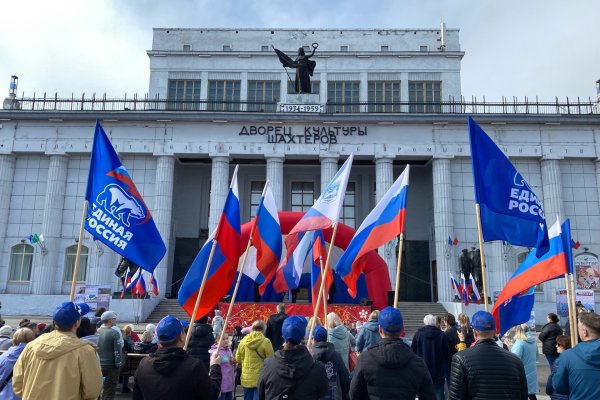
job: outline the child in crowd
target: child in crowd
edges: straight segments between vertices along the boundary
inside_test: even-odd
[[[221,392],[219,400],[234,400],[235,380],[235,370],[234,365],[235,361],[230,346],[229,334],[223,332],[223,338],[219,350],[221,361],[221,372],[222,376],[221,387]],[[212,346],[208,353],[212,355],[217,350],[219,338],[216,338],[216,342]]]

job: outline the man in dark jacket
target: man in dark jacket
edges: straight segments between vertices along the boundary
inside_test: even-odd
[[[343,361],[339,353],[336,352],[333,344],[327,342],[327,330],[321,326],[316,326],[313,333],[314,343],[312,347],[311,352],[315,360],[322,362],[325,366],[326,373],[329,384],[329,389],[327,395],[320,400],[345,400],[349,399],[348,394],[350,383],[350,374]]]
[[[590,312],[579,313],[577,328],[582,341],[573,348],[563,351],[557,361],[556,372],[552,380],[555,392],[561,394],[568,394],[570,400],[596,399],[600,399],[600,315]]]
[[[259,377],[258,388],[259,400],[284,398],[288,400],[315,400],[320,399],[328,393],[328,382],[325,367],[320,361],[315,361],[305,346],[300,344],[304,338],[307,324],[306,319],[298,316],[292,316],[285,319],[282,326],[282,335],[285,341],[283,348],[275,352],[274,356],[267,358],[264,363]]]
[[[266,331],[265,336],[270,340],[273,347],[273,351],[277,351],[281,347],[283,343],[282,332],[282,327],[284,320],[288,317],[285,312],[285,304],[281,303],[277,305],[277,313],[272,315],[268,318]]]
[[[193,324],[193,330],[187,348],[187,354],[200,360],[204,363],[206,369],[209,370],[209,361],[210,357],[208,351],[215,342],[212,326],[208,324],[208,316],[203,316]]]
[[[498,346],[494,340],[495,328],[494,316],[487,311],[478,311],[473,315],[471,325],[473,329],[476,343],[473,347],[460,351],[453,356],[450,375],[449,400],[468,400],[475,399],[498,400],[528,400],[528,388],[523,364],[517,356]]]
[[[457,352],[456,346],[460,343],[460,339],[458,335],[458,330],[456,320],[453,314],[447,313],[444,319],[445,324],[446,328],[444,333],[448,339],[452,355]]]
[[[431,377],[423,360],[414,354],[401,338],[401,334],[403,330],[403,320],[400,311],[391,307],[385,307],[380,313],[378,318],[381,341],[360,355],[351,383],[349,395],[352,400],[385,400],[389,399],[402,400],[413,400],[418,394],[419,400],[435,400]]]
[[[202,362],[190,356],[182,348],[185,342],[185,335],[183,327],[178,319],[169,315],[160,321],[156,329],[158,339],[162,346],[157,352],[148,356],[141,361],[136,371],[134,384],[133,395],[133,400],[162,400],[167,399],[188,400],[214,400],[218,398],[220,391],[221,379],[220,358],[217,351],[210,360],[210,372],[208,373]]]
[[[424,317],[424,322],[425,326],[421,327],[414,335],[411,347],[414,352],[423,359],[430,373],[432,379],[437,400],[445,400],[444,390],[445,380],[449,375],[450,364],[452,359],[452,355],[448,339],[444,333],[437,326],[436,316],[429,314]]]
[[[556,346],[556,338],[563,333],[562,328],[558,324],[559,320],[557,315],[554,313],[549,313],[547,317],[548,323],[544,325],[538,339],[542,342],[542,352],[545,356],[549,364],[550,368],[552,368],[554,361],[558,358],[558,354]]]

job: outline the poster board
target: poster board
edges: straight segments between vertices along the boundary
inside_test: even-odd
[[[567,297],[566,290],[562,289],[563,290],[557,290],[556,295],[557,314],[562,318],[567,318],[568,314]],[[576,301],[581,301],[586,309],[595,309],[594,298],[594,290],[581,290],[577,289],[576,292]]]
[[[97,309],[103,307],[108,310],[109,310],[111,295],[111,285],[77,285],[74,298],[74,302],[80,303],[82,302],[86,303],[90,308],[90,312],[85,316],[89,317],[93,317]]]
[[[591,253],[583,253],[574,257],[574,271],[577,289],[582,289],[600,291],[600,269],[599,260],[597,256]]]

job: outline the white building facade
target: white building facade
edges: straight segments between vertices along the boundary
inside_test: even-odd
[[[47,314],[69,291],[88,171],[95,119],[99,119],[152,213],[169,251],[156,270],[162,296],[174,296],[194,256],[218,221],[234,166],[240,164],[239,179],[243,222],[250,221],[265,181],[270,180],[280,210],[302,211],[308,209],[350,153],[356,154],[342,216],[342,222],[356,228],[408,163],[411,167],[400,301],[452,301],[448,273],[457,274],[459,250],[478,246],[466,116],[471,115],[506,153],[543,202],[548,221],[570,217],[574,239],[582,244],[575,254],[600,254],[600,118],[591,104],[518,103],[468,103],[461,99],[459,30],[375,30],[155,29],[150,58],[149,96],[127,100],[83,99],[15,99],[14,106],[0,111],[0,296],[5,314]],[[283,50],[293,58],[299,46],[311,51],[313,43],[319,43],[313,59],[317,63],[312,83],[315,102],[322,112],[280,112],[278,103],[293,103],[294,70],[284,70],[270,46]],[[115,292],[120,291],[120,281],[113,274],[120,257],[85,234],[85,254],[77,281],[88,284],[110,284]],[[489,294],[501,290],[528,250],[495,242],[485,244]],[[555,291],[561,288],[562,280],[544,283],[536,293],[536,313],[541,314],[555,309]],[[379,249],[392,277],[396,274],[396,243]],[[114,307],[129,315],[130,302],[114,299]],[[43,248],[26,239],[35,232],[44,236]],[[140,314],[146,314],[157,302],[153,299]],[[447,238],[458,239],[458,245],[450,245]]]

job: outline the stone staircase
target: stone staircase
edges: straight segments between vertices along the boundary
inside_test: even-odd
[[[186,320],[190,319],[189,315],[183,310],[176,299],[163,299],[156,307],[146,320],[145,323],[152,323],[156,324],[165,316],[170,314],[180,319]]]
[[[412,338],[415,331],[419,328],[423,326],[423,319],[425,315],[430,314],[440,316],[443,320],[443,318],[447,312],[445,308],[439,303],[425,302],[399,302],[398,305],[403,317],[406,334],[407,338]]]
[[[399,308],[402,313],[406,332],[408,337],[411,337],[414,332],[423,325],[423,317],[428,314],[438,315],[443,318],[446,313],[445,309],[440,303],[422,302],[399,302]],[[163,299],[157,306],[147,319],[145,323],[157,323],[165,316],[169,314],[181,319],[188,320],[189,316],[179,305],[176,299]]]

